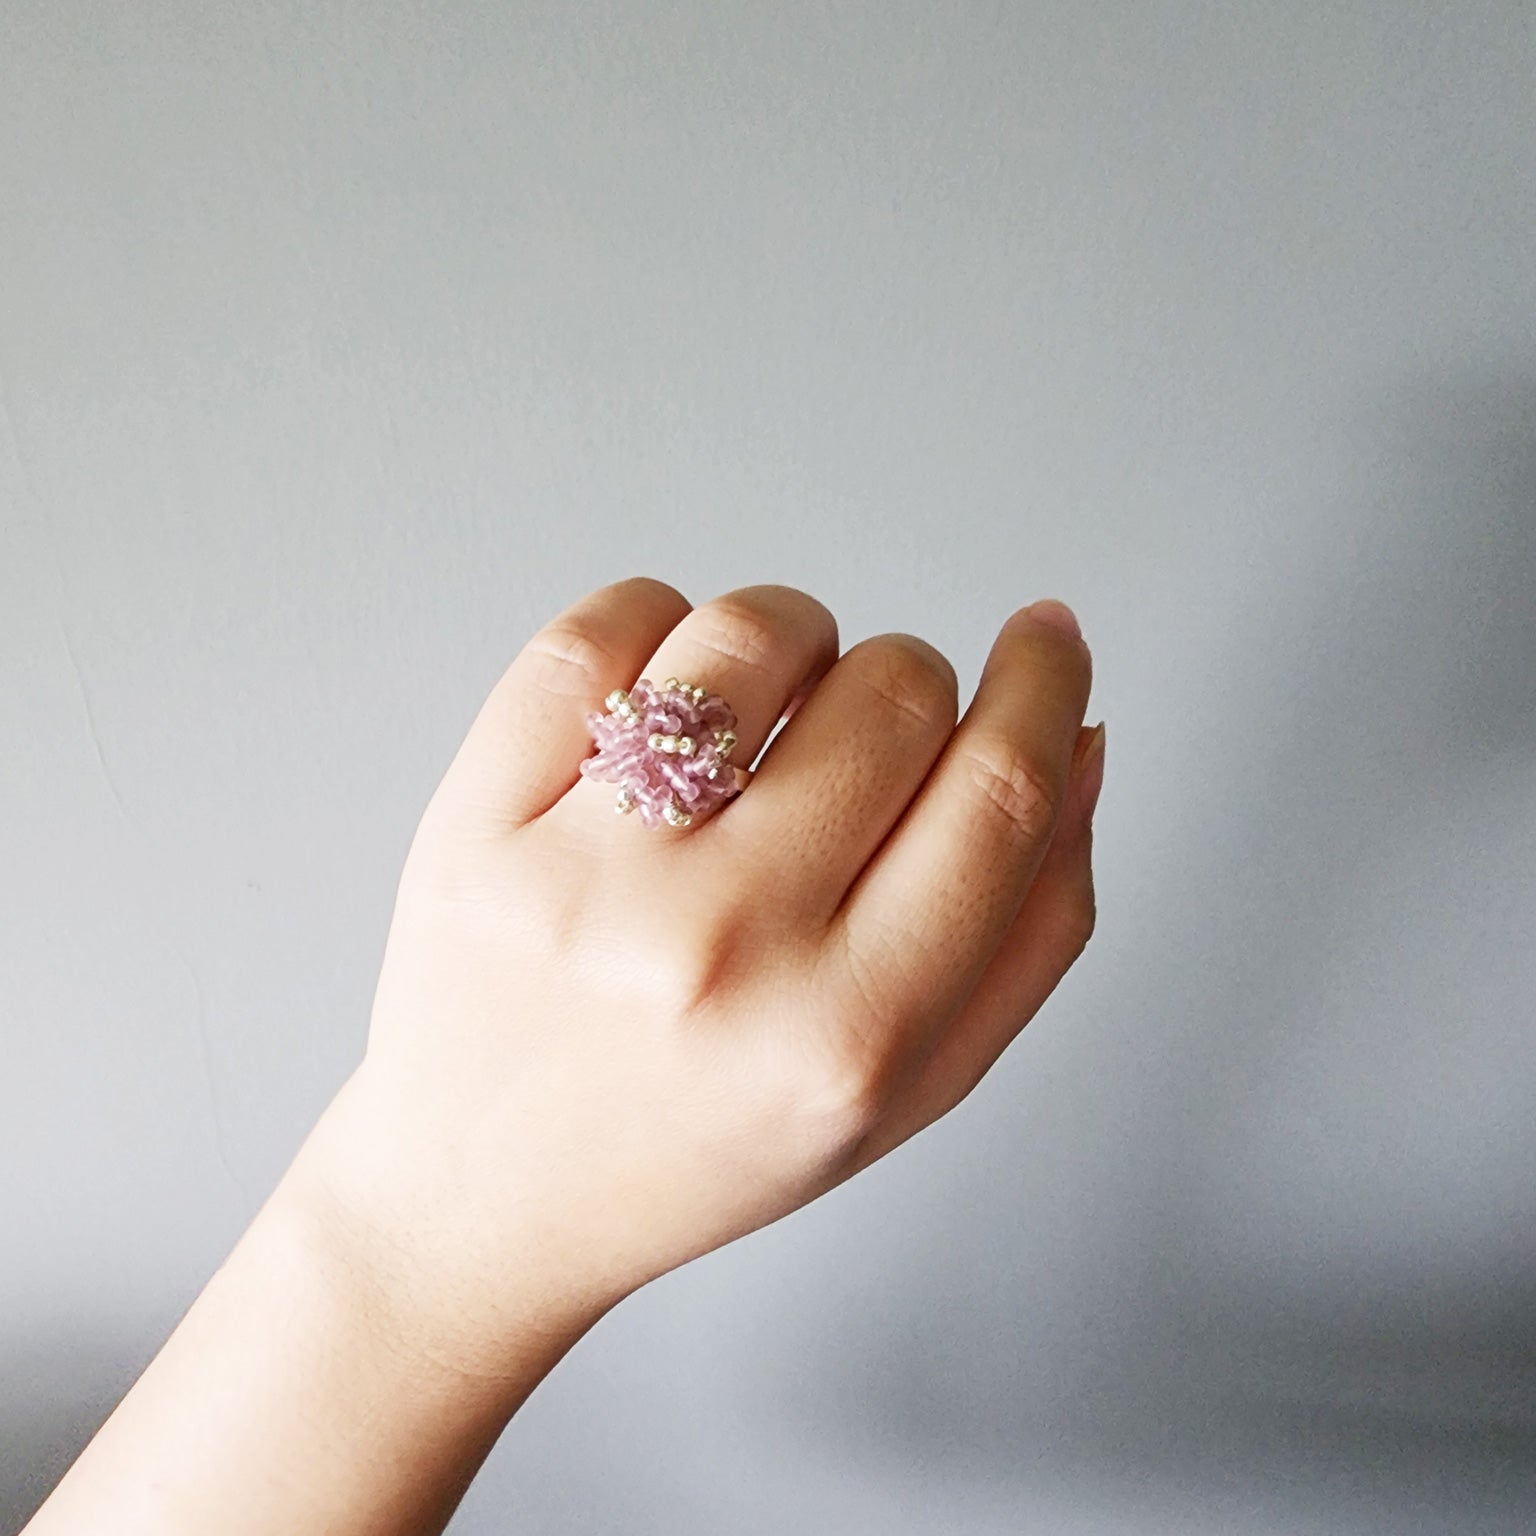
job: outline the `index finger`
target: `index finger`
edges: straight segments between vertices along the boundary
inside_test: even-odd
[[[1091,685],[1091,658],[1069,608],[1049,600],[1018,611],[1005,623],[990,651],[976,694],[922,787],[890,834],[847,893],[829,925],[827,957],[841,964],[872,1015],[876,1049],[942,1029],[962,1006],[1023,905],[1054,831]]]

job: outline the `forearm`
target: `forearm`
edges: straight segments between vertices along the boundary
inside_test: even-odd
[[[23,1536],[149,1536],[309,1536],[416,1536],[440,1532],[503,1427],[536,1385],[597,1315],[551,1304],[559,1289],[540,1276],[508,1277],[506,1331],[522,1341],[488,1374],[472,1374],[433,1347],[433,1334],[364,1235],[336,1220],[314,1175],[309,1145],[163,1347],[27,1528]],[[518,1328],[519,1296],[528,1316]]]

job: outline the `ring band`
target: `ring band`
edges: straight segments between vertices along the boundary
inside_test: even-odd
[[[591,711],[585,721],[598,750],[580,762],[579,771],[588,779],[619,784],[614,810],[621,815],[638,811],[645,826],[683,828],[704,817],[740,792],[729,756],[737,741],[735,714],[723,698],[701,686],[669,677],[659,689],[643,677],[628,690],[616,689],[605,697],[605,711]]]

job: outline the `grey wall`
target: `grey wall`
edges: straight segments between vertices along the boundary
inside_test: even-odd
[[[1073,600],[1095,648],[1110,764],[1099,820],[1101,927],[1085,961],[972,1100],[876,1168],[799,1215],[657,1283],[602,1321],[513,1422],[453,1529],[471,1533],[1509,1533],[1536,1519],[1536,753],[1536,12],[1528,3],[594,4],[230,4],[0,0],[0,868],[0,1517],[19,1525],[197,1293],[360,1052],[397,871],[420,808],[484,692],[533,629],[578,594],[633,571],[665,576],[698,601],[744,581],[790,581],[830,603],[849,642],[886,628],[919,631],[955,658],[968,694],[997,623],[1037,595]]]

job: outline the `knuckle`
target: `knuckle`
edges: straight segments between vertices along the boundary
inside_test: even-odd
[[[871,638],[853,649],[859,658],[857,673],[879,698],[892,709],[917,721],[925,730],[950,730],[953,726],[958,710],[958,681],[953,666],[941,652],[916,636],[895,633]]]
[[[1008,832],[1025,843],[1043,842],[1053,831],[1060,809],[1062,790],[1018,745],[996,739],[973,744],[966,749],[964,765],[976,793],[1001,821]]]
[[[689,642],[711,652],[735,665],[754,671],[763,671],[769,666],[777,648],[774,626],[769,613],[748,599],[728,596],[695,610],[689,626]]]
[[[696,916],[685,920],[676,912],[658,910],[650,916],[639,916],[632,901],[623,903],[627,938],[622,948],[624,973],[638,979],[640,992],[665,1015],[681,1023],[715,1016],[723,1001],[735,996],[760,956],[750,934],[735,913],[726,908],[709,917]]]
[[[835,1154],[854,1145],[879,1122],[884,1107],[880,1079],[856,1057],[827,1067],[817,1083],[808,1109],[821,1130],[824,1144]]]
[[[410,910],[415,922],[438,926],[461,939],[489,925],[492,933],[510,921],[526,932],[535,931],[539,913],[507,866],[483,840],[450,819],[437,820],[431,811],[423,819],[406,855],[397,892],[397,907]]]
[[[546,627],[529,641],[525,654],[530,664],[535,685],[560,696],[589,694],[621,670],[611,651],[586,630],[566,623]]]
[[[414,883],[444,893],[451,892],[472,877],[484,854],[485,837],[446,781],[434,791],[420,815],[406,852],[401,875]]]
[[[806,1140],[834,1162],[881,1121],[885,1108],[885,1070],[864,1036],[839,1032],[834,1042],[819,1045],[814,1064],[800,1075],[795,1094],[794,1116],[805,1129]]]

